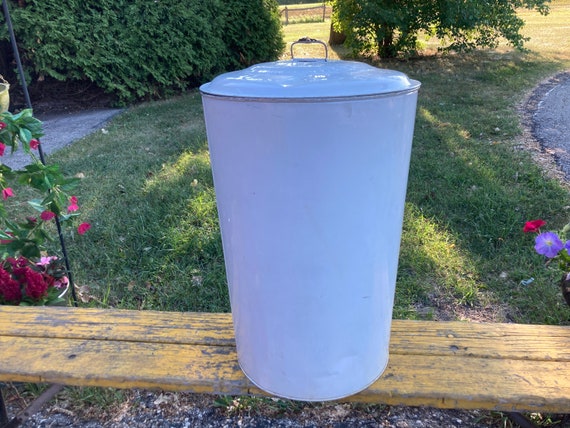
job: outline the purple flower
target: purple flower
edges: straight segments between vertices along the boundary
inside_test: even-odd
[[[552,258],[556,257],[559,251],[564,248],[564,245],[556,233],[552,232],[546,232],[538,235],[535,240],[535,249],[537,253],[545,256],[548,258]]]

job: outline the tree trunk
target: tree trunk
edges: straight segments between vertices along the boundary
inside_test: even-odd
[[[378,39],[378,53],[381,58],[394,58],[398,55],[394,45],[394,29],[386,24],[381,24],[381,35]]]
[[[341,45],[345,42],[346,38],[346,34],[339,32],[335,31],[333,27],[333,23],[331,21],[330,32],[329,40],[328,42],[330,46]]]

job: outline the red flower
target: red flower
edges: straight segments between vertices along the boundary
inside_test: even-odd
[[[5,152],[6,145],[2,143],[0,143],[0,156],[3,156]]]
[[[26,284],[25,291],[26,295],[33,299],[38,299],[47,294],[48,284],[45,282],[42,274],[33,270],[29,268],[26,268],[25,275],[25,280]]]
[[[52,219],[56,216],[52,211],[46,210],[40,214],[40,218],[44,221],[48,221]]]
[[[4,129],[7,125],[5,124],[7,123],[1,122],[0,123],[0,130]]]
[[[92,226],[88,223],[83,223],[79,225],[77,229],[78,233],[78,234],[82,235],[86,233],[91,227]]]
[[[77,204],[77,197],[75,196],[71,196],[69,202],[70,200],[70,204],[68,207],[68,212],[73,212],[78,210],[79,208]]]
[[[9,197],[13,197],[14,195],[13,189],[8,187],[2,190],[2,196],[4,200],[8,199]]]
[[[7,260],[11,265],[14,268],[24,268],[28,266],[28,262],[26,258],[22,257],[17,258],[19,259],[15,259],[11,257],[10,256]]]
[[[39,145],[40,145],[40,141],[37,139],[31,139],[29,143],[31,149],[38,149]]]
[[[523,228],[523,232],[527,233],[532,232],[536,232],[536,233],[540,232],[540,227],[545,226],[546,222],[540,219],[535,220],[526,222]]]
[[[22,295],[19,283],[12,278],[9,272],[5,271],[1,266],[0,268],[0,296],[7,302],[13,302],[18,303],[22,300]]]

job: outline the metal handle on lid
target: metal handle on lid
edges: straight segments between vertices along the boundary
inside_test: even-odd
[[[295,59],[293,52],[293,49],[294,45],[299,44],[319,44],[323,46],[324,48],[325,54],[324,61],[328,61],[328,49],[326,44],[322,41],[315,39],[307,37],[303,37],[296,41],[291,44],[290,52],[292,57],[290,58]],[[309,58],[311,59],[306,59],[309,60],[314,60],[317,58]]]

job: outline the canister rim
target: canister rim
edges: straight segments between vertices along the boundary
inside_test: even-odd
[[[311,61],[294,59],[254,65],[246,69],[222,74],[199,88],[202,94],[216,97],[284,101],[293,101],[307,100],[312,101],[385,96],[417,91],[421,83],[411,79],[402,72],[378,68],[361,62],[335,60],[329,61],[317,60]]]

